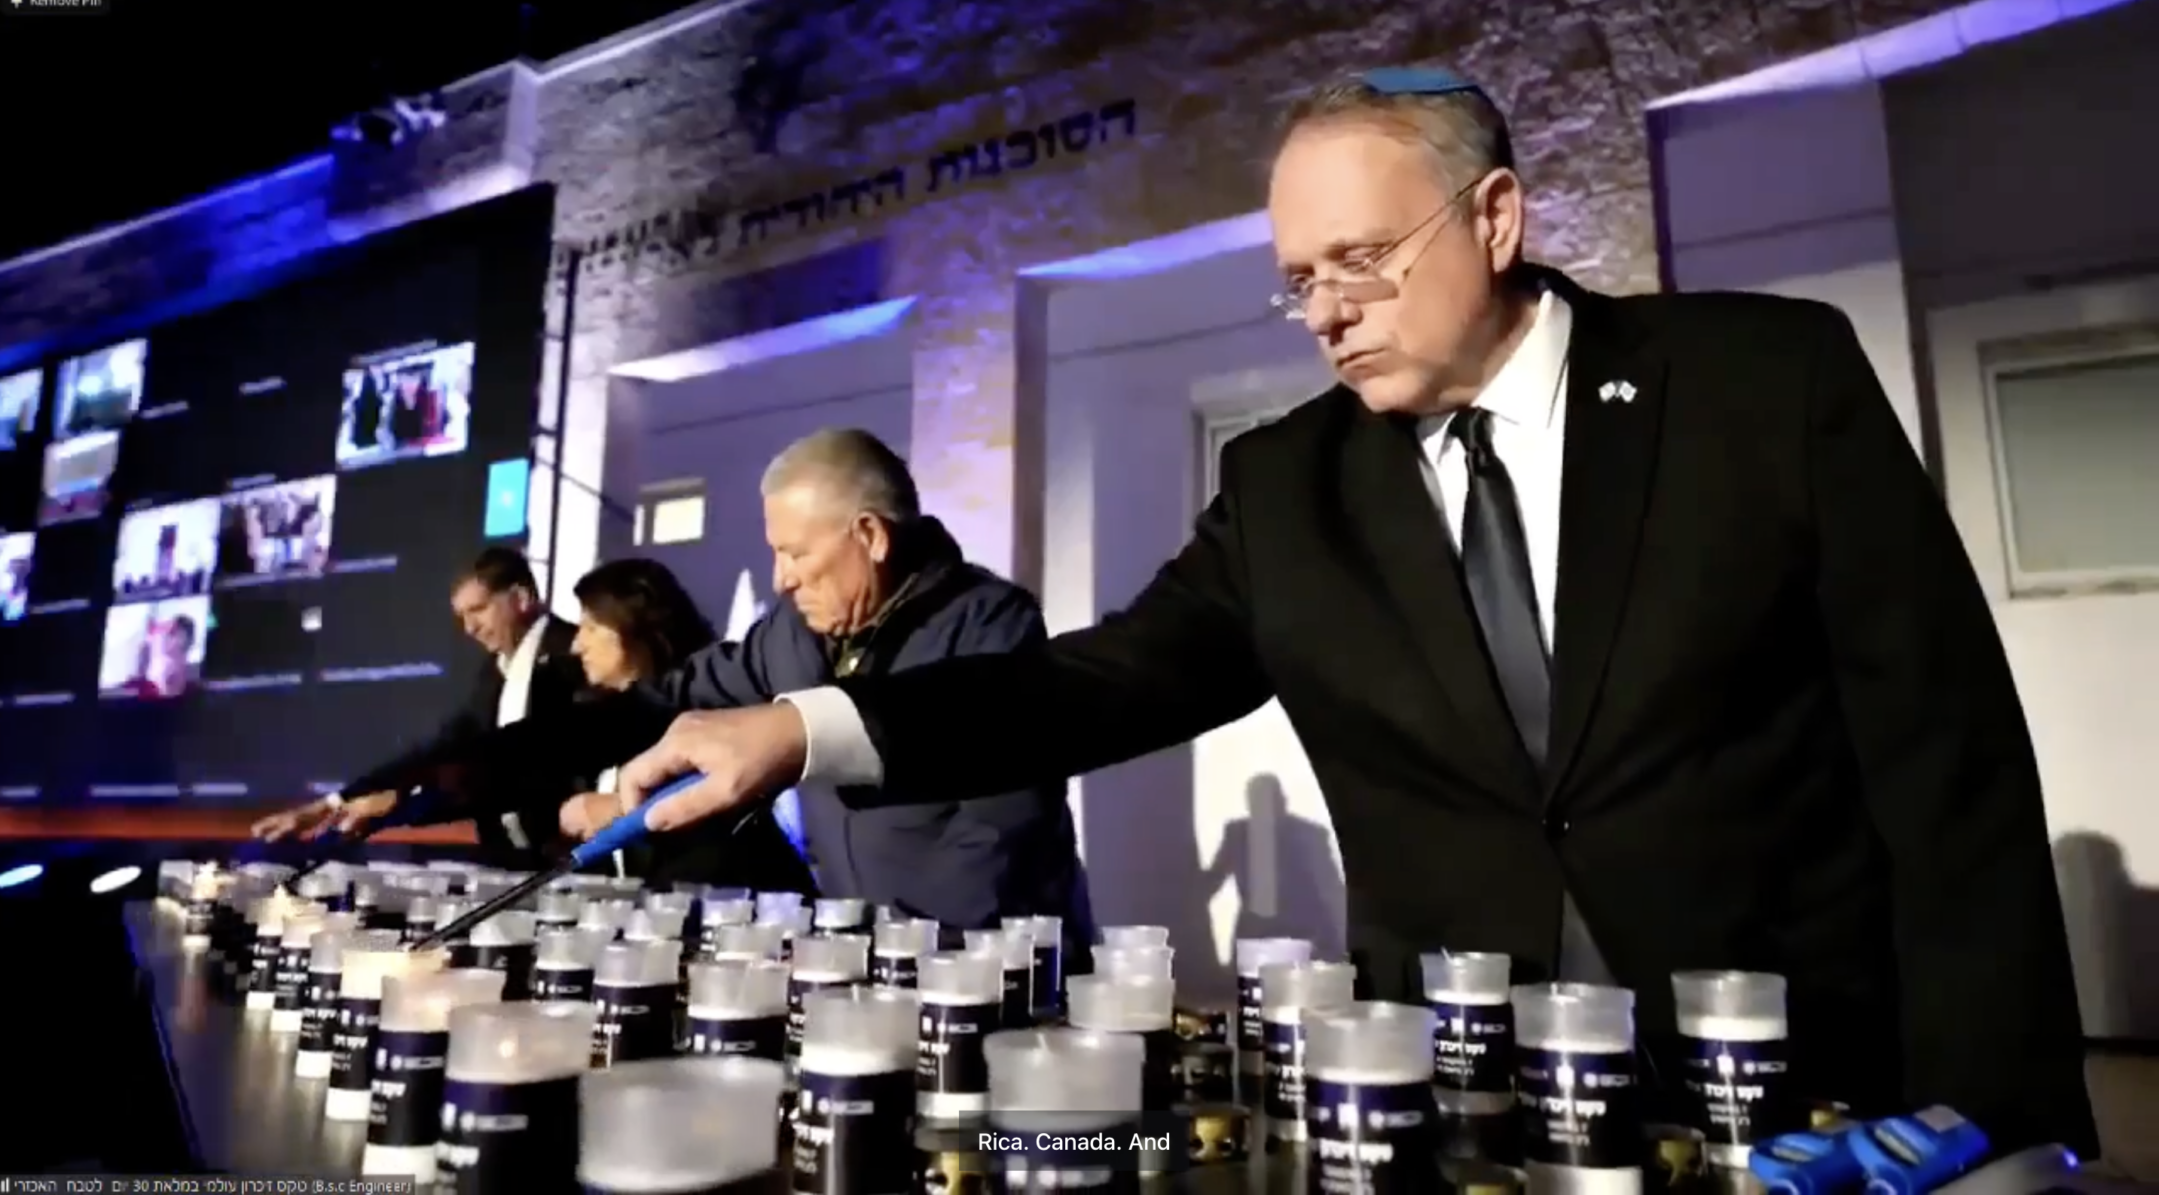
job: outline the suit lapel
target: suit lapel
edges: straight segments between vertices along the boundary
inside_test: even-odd
[[[1537,791],[1535,774],[1498,689],[1461,578],[1449,531],[1423,477],[1420,450],[1410,425],[1356,407],[1352,415],[1343,485],[1349,531],[1365,550],[1367,567],[1382,583],[1424,665],[1470,731],[1470,738],[1487,762],[1496,790],[1530,795]]]
[[[1578,753],[1604,679],[1631,588],[1665,413],[1665,362],[1656,355],[1644,329],[1632,324],[1614,300],[1559,283],[1576,316],[1569,348],[1555,636],[1553,719],[1547,770],[1548,793],[1558,793]]]

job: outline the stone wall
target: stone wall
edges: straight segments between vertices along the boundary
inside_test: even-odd
[[[353,155],[196,204],[182,215],[0,269],[0,346],[35,340],[327,243],[359,208],[391,206],[456,179],[549,180],[558,185],[559,238],[580,251],[571,399],[562,430],[564,471],[589,484],[601,481],[609,371],[619,364],[746,331],[737,277],[871,238],[882,241],[883,297],[918,295],[914,459],[927,499],[983,562],[1032,575],[1027,510],[1040,449],[1025,442],[1031,402],[1016,366],[1028,317],[1016,270],[1246,212],[1258,205],[1275,101],[1304,82],[1359,65],[1443,62],[1483,81],[1514,117],[1521,165],[1533,192],[1535,253],[1607,290],[1648,290],[1658,279],[1643,107],[1651,100],[1945,9],[1940,0],[1801,0],[1736,6],[1709,0],[1520,0],[1504,5],[1456,0],[1259,0],[1231,7],[1179,0],[1149,6],[1093,0],[971,7],[928,0],[764,0],[679,15],[664,38],[626,36],[543,66],[514,65],[450,91],[451,126],[392,154]]]

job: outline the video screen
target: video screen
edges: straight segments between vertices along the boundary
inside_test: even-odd
[[[217,573],[221,587],[262,584],[288,578],[321,576],[329,567],[336,492],[335,475],[256,487],[229,495],[223,500],[217,540]]]
[[[42,526],[103,516],[109,501],[109,485],[119,458],[120,432],[104,431],[52,443],[46,448],[38,522]]]
[[[553,217],[553,191],[541,186],[328,251],[258,278],[223,282],[216,293],[160,301],[158,318],[85,329],[69,344],[0,378],[0,410],[15,414],[13,438],[39,455],[0,456],[0,777],[7,797],[52,806],[178,801],[277,806],[331,789],[437,730],[492,661],[462,634],[448,602],[457,579],[482,547],[507,542],[500,479],[532,459]]]
[[[11,622],[21,619],[27,613],[36,537],[34,531],[0,535],[0,622]]]
[[[40,402],[43,379],[42,370],[33,370],[0,377],[0,451],[11,450],[34,433]]]
[[[476,347],[470,342],[410,352],[359,363],[344,373],[344,400],[335,456],[339,469],[352,469],[415,456],[439,456],[464,452],[469,440],[470,390]]]
[[[59,370],[53,438],[55,442],[121,428],[136,414],[143,400],[148,340],[138,339],[119,343],[63,362]]]
[[[219,499],[209,498],[134,512],[124,517],[120,525],[113,574],[113,601],[119,603],[207,595],[217,561],[222,504]]]
[[[98,679],[98,693],[105,698],[171,699],[193,692],[207,654],[212,621],[211,603],[207,595],[187,598],[112,607],[107,614]]]

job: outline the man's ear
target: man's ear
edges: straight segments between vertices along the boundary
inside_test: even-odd
[[[882,519],[866,512],[857,515],[850,532],[862,544],[874,563],[885,564],[892,555],[892,538],[890,526]]]

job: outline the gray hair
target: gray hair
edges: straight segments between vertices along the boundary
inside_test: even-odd
[[[1284,135],[1304,126],[1350,120],[1367,122],[1435,152],[1451,189],[1465,188],[1495,170],[1515,168],[1514,155],[1506,118],[1495,103],[1480,90],[1464,90],[1432,95],[1385,93],[1374,88],[1359,75],[1324,83],[1294,98],[1283,114],[1282,131]]]
[[[919,495],[907,465],[898,453],[868,431],[850,428],[828,428],[811,433],[782,450],[765,469],[759,488],[765,498],[797,486],[814,485],[828,498],[845,506],[848,517],[865,512],[894,525],[907,524],[920,516]]]

